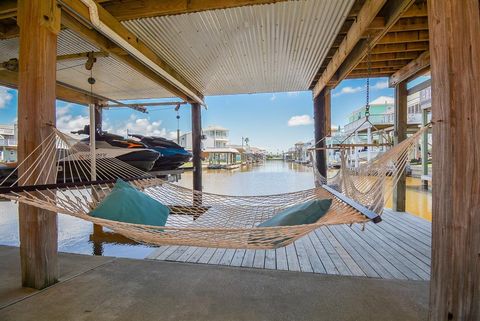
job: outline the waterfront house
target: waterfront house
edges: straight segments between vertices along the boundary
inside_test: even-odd
[[[17,162],[17,136],[18,130],[16,124],[12,124],[10,125],[0,125],[0,162],[8,163],[12,163]]]

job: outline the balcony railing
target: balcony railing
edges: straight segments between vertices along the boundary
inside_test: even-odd
[[[12,147],[17,146],[17,140],[15,139],[0,139],[0,147]]]
[[[394,114],[374,114],[369,116],[369,120],[372,124],[377,125],[394,125]],[[359,128],[358,128],[361,124],[365,122],[365,117],[363,117],[350,123],[344,126],[346,133],[353,131],[357,129],[361,130],[369,127],[370,126],[367,122]],[[407,114],[407,124],[421,124],[422,120],[422,113],[415,113],[413,114]]]

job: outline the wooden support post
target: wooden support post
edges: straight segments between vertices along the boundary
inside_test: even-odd
[[[421,144],[421,148],[422,170],[422,175],[424,176],[428,176],[428,135],[429,135],[428,131],[424,131],[422,135]],[[428,110],[423,108],[422,113],[422,126],[426,126],[428,122]],[[428,189],[428,180],[423,180],[422,184],[424,189]]]
[[[478,97],[480,90],[480,6],[479,0],[447,0],[437,1],[429,0],[428,4],[432,84],[433,156],[432,207],[432,272],[430,284],[430,306],[429,317],[430,321],[457,320],[480,320],[480,149],[479,145],[480,129],[480,101]]]
[[[407,81],[403,81],[398,83],[395,87],[395,108],[394,131],[394,144],[396,145],[406,139],[407,125]],[[399,179],[397,183],[394,188],[393,198],[393,202],[392,206],[394,211],[404,212],[406,207],[406,173],[404,172]]]
[[[202,171],[201,148],[201,138],[202,134],[201,121],[201,105],[197,103],[192,103],[192,149],[193,155],[192,159],[193,165],[193,189],[197,191],[202,191]]]
[[[318,171],[323,177],[327,177],[327,166],[326,151],[325,147],[326,145],[327,125],[331,121],[326,117],[330,117],[330,88],[324,88],[320,93],[320,94],[313,99],[314,105],[314,118],[315,140],[315,153],[316,163],[315,165]]]
[[[57,35],[60,25],[60,11],[55,0],[19,0],[18,5],[18,23],[20,27],[19,61],[18,120],[19,133],[18,144],[18,152],[19,164],[53,131],[50,126],[55,125],[55,98],[56,76]],[[39,289],[44,288],[57,282],[58,277],[57,254],[57,214],[23,204],[19,204],[19,223],[20,251],[22,275],[22,286]],[[50,177],[46,177],[47,173],[38,171],[31,173],[30,179],[19,182],[23,185],[33,184],[37,177],[43,177],[42,181],[54,183],[53,171]],[[21,175],[31,165],[33,160],[27,160],[19,170]],[[52,158],[44,161],[48,162],[55,162],[52,152]]]

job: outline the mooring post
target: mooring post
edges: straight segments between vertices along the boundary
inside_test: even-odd
[[[315,154],[316,164],[314,164],[319,172],[323,177],[327,177],[327,172],[326,143],[326,137],[329,131],[328,125],[326,125],[330,123],[330,88],[325,88],[313,99],[314,107],[314,123],[315,149],[316,147]]]
[[[407,81],[405,80],[398,83],[395,87],[395,101],[394,134],[394,145],[398,144],[406,139],[407,127]],[[406,208],[406,171],[403,171],[394,188],[392,207],[394,211],[404,212]]]
[[[192,111],[192,151],[193,155],[192,159],[193,167],[193,190],[202,192],[202,171],[201,148],[201,138],[202,134],[201,121],[201,105],[198,103],[191,103]],[[197,194],[194,198],[194,205],[196,203],[201,204],[201,198]]]
[[[18,2],[18,13],[17,22],[20,28],[19,59],[18,116],[18,162],[20,163],[52,133],[52,127],[56,122],[55,108],[56,102],[56,73],[57,35],[60,30],[60,9],[55,0],[23,0]],[[19,224],[20,252],[22,276],[22,286],[41,289],[57,282],[58,277],[57,254],[57,214],[49,211],[23,204],[19,204]],[[53,170],[49,175],[38,168],[32,172],[28,178],[21,181],[21,185],[34,185],[37,178],[46,183],[54,183],[55,177]],[[27,159],[24,164],[19,170],[19,178],[24,170],[32,165],[34,159]],[[55,153],[46,152],[52,158],[42,160],[48,162],[55,162]]]

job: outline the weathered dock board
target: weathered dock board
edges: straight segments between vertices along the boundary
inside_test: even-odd
[[[364,231],[360,225],[349,226],[343,225],[323,227],[298,240],[294,243],[286,247],[273,250],[248,250],[220,249],[179,246],[161,246],[149,255],[149,259],[233,266],[296,271],[315,273],[361,276],[390,279],[428,280],[430,276],[431,242],[431,226],[430,222],[406,213],[386,211],[383,216],[383,222],[376,224],[370,223],[366,225]]]

